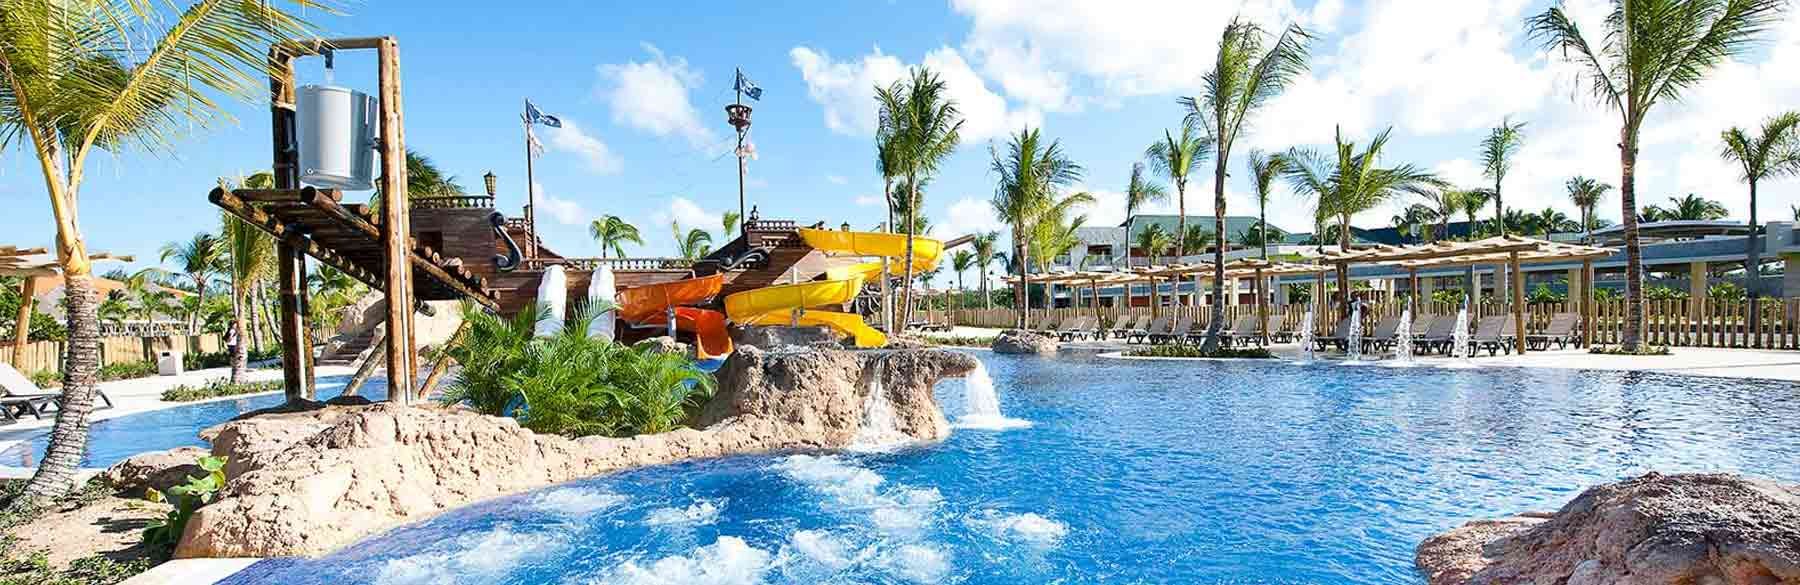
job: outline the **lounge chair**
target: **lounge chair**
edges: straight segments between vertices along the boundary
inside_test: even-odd
[[[1103,327],[1101,317],[1089,317],[1088,322],[1079,330],[1086,339],[1097,341],[1106,339],[1110,329]]]
[[[1289,326],[1285,322],[1280,325],[1270,328],[1269,338],[1276,343],[1288,343],[1294,341],[1298,335],[1297,326]]]
[[[1139,343],[1148,342],[1152,337],[1160,335],[1167,335],[1173,318],[1167,314],[1154,318],[1148,326],[1129,333],[1127,337],[1127,343]]]
[[[1413,350],[1414,354],[1421,353],[1423,348],[1421,341],[1427,332],[1428,333],[1437,320],[1442,320],[1439,316],[1428,314],[1421,314],[1415,317],[1410,330],[1410,334],[1413,344]],[[1398,340],[1397,334],[1393,341],[1397,344]],[[1453,325],[1454,318],[1450,317]]]
[[[1151,317],[1147,315],[1138,315],[1131,324],[1124,328],[1115,330],[1112,332],[1115,338],[1128,340],[1134,335],[1147,335],[1146,331],[1149,326],[1151,321]]]
[[[1088,327],[1088,322],[1092,317],[1076,316],[1064,321],[1062,326],[1056,333],[1058,339],[1064,342],[1078,340],[1084,335]]]
[[[1314,341],[1317,351],[1323,351],[1334,346],[1341,350],[1347,350],[1351,319],[1347,317],[1342,319],[1334,326],[1329,335],[1316,337]]]
[[[1401,319],[1397,316],[1391,316],[1378,321],[1376,327],[1369,333],[1364,335],[1361,341],[1363,350],[1365,354],[1378,350],[1384,350],[1392,346],[1395,342],[1395,334],[1398,330]]]
[[[1470,337],[1470,351],[1472,356],[1478,350],[1486,349],[1491,357],[1501,353],[1511,353],[1516,337],[1516,328],[1511,315],[1493,315],[1481,319],[1475,331]]]
[[[1259,331],[1257,316],[1252,313],[1239,318],[1228,331],[1222,333],[1222,340],[1227,346],[1242,343],[1252,343],[1258,345],[1266,345],[1270,339]]]
[[[1450,348],[1454,341],[1454,330],[1457,319],[1455,315],[1446,314],[1432,319],[1422,333],[1415,334],[1415,348],[1426,353],[1439,353],[1448,354]]]
[[[1189,334],[1193,326],[1194,319],[1190,316],[1182,316],[1175,320],[1175,324],[1168,329],[1164,334],[1152,333],[1149,337],[1149,341],[1153,344],[1179,342]]]
[[[1546,351],[1553,342],[1560,349],[1564,349],[1571,343],[1579,341],[1580,335],[1578,328],[1580,321],[1579,315],[1565,312],[1552,315],[1551,319],[1541,332],[1526,337],[1528,347]]]
[[[1059,332],[1058,325],[1060,315],[1052,313],[1044,318],[1032,331],[1043,335],[1054,336]]]
[[[4,395],[0,397],[0,417],[7,421],[14,421],[20,416],[28,414],[41,419],[45,414],[60,409],[62,396],[61,392],[48,392],[41,389],[27,377],[14,368],[10,364],[0,363],[0,390],[4,390]],[[102,401],[102,408],[111,408],[113,404],[109,397],[102,391],[95,389],[96,396]]]
[[[1133,319],[1131,315],[1122,312],[1114,321],[1112,327],[1099,330],[1099,336],[1095,339],[1103,339],[1109,336],[1119,336],[1121,331],[1127,330]]]

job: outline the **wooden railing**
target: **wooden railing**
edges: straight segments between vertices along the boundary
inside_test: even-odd
[[[527,270],[542,270],[551,265],[561,265],[570,270],[589,271],[596,271],[602,266],[609,266],[615,271],[643,271],[666,270],[676,271],[691,270],[696,262],[681,258],[588,258],[535,258],[526,260],[525,265]]]
[[[410,206],[414,209],[494,209],[494,198],[486,195],[474,196],[417,197],[409,200]]]
[[[1653,345],[1800,350],[1800,299],[1761,299],[1754,308],[1748,300],[1678,300],[1646,301],[1643,340]],[[1592,300],[1594,343],[1619,344],[1627,311],[1623,299]],[[954,323],[965,326],[1002,328],[1013,327],[1017,314],[1013,309],[997,307],[992,309],[968,309],[953,311]],[[1527,332],[1540,331],[1556,313],[1581,313],[1580,302],[1530,304],[1527,308]],[[1268,306],[1270,331],[1299,329],[1307,305]],[[1405,302],[1366,303],[1362,316],[1365,331],[1372,331],[1381,320],[1400,314]],[[1205,327],[1211,319],[1211,307],[1182,305],[1159,307],[1157,315],[1191,316],[1198,327]],[[1123,312],[1134,316],[1151,314],[1150,307],[1102,307],[1097,312],[1109,328]],[[1047,314],[1092,316],[1096,314],[1094,307],[1032,309],[1034,322]],[[1485,316],[1510,314],[1510,306],[1496,303],[1479,305],[1469,316],[1472,323]],[[1418,308],[1421,314],[1456,315],[1456,304],[1429,302]],[[1327,334],[1341,317],[1334,311],[1326,311],[1332,314],[1315,316],[1314,325],[1316,334]],[[1226,319],[1231,323],[1257,309],[1254,305],[1234,305],[1226,308]],[[1750,324],[1760,318],[1761,328],[1753,334]],[[942,311],[930,311],[931,319],[942,319]]]

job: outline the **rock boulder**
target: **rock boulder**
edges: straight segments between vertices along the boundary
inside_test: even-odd
[[[164,491],[173,486],[185,484],[189,476],[200,477],[207,473],[197,464],[201,458],[210,454],[206,449],[198,447],[180,447],[175,449],[138,454],[114,464],[101,474],[101,480],[118,492],[134,497],[142,497],[147,487]]]
[[[733,333],[734,343],[740,346],[752,346],[766,350],[770,350],[800,347],[840,348],[845,336],[827,327],[813,326],[794,327],[754,325],[736,328]]]
[[[1058,341],[1054,338],[1032,332],[1019,330],[1007,330],[1000,333],[993,341],[991,347],[995,353],[1051,355],[1055,354],[1059,347]]]
[[[800,448],[836,448],[851,444],[863,419],[863,406],[876,380],[894,410],[898,430],[916,439],[941,439],[949,429],[932,396],[932,387],[943,377],[964,375],[977,365],[971,355],[941,350],[867,351],[821,350],[767,353],[747,346],[734,353],[719,373],[719,389],[695,422],[699,428],[625,438],[587,437],[576,439],[534,434],[511,419],[487,416],[462,408],[432,406],[408,408],[386,403],[363,406],[326,406],[271,412],[212,429],[215,454],[230,457],[228,484],[218,500],[197,510],[176,550],[177,558],[319,555],[385,528],[471,502],[627,468],[696,458]]]
[[[1591,488],[1553,514],[1527,514],[1499,520],[1476,521],[1425,540],[1417,549],[1416,564],[1431,585],[1536,583],[1578,585],[1676,584],[1763,585],[1800,582],[1800,487],[1726,474],[1653,474]]]

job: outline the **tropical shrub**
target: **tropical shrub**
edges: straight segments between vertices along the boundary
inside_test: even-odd
[[[220,368],[231,366],[231,354],[227,351],[220,352],[183,354],[184,367],[189,370]],[[247,349],[247,361],[251,363],[280,358],[280,350],[278,346],[271,346],[259,352],[253,349]]]
[[[40,388],[47,388],[60,387],[61,381],[61,376],[60,372],[53,370],[41,370],[30,374],[29,379]]]
[[[1646,299],[1656,301],[1681,300],[1685,300],[1689,298],[1689,294],[1685,291],[1662,285],[1647,287],[1643,294]]]
[[[222,457],[206,456],[199,459],[199,466],[207,473],[201,477],[189,476],[186,484],[170,487],[167,493],[147,487],[146,499],[152,502],[169,504],[173,507],[164,518],[153,521],[144,531],[144,542],[152,548],[163,550],[172,549],[178,542],[187,523],[198,508],[210,502],[217,493],[225,484],[226,478],[223,469],[228,458]]]
[[[1460,307],[1464,300],[1464,294],[1462,290],[1458,289],[1441,289],[1433,291],[1431,298],[1433,302],[1448,304],[1454,307]]]
[[[1714,301],[1743,301],[1746,297],[1746,293],[1745,289],[1733,283],[1727,282],[1722,282],[1709,287],[1707,293],[1708,299]]]
[[[1124,355],[1131,357],[1190,358],[1236,358],[1267,359],[1275,357],[1268,349],[1260,347],[1240,348],[1220,348],[1208,353],[1199,345],[1171,344],[1139,348],[1128,351]]]
[[[649,348],[631,348],[585,335],[589,324],[607,306],[588,307],[566,321],[561,331],[547,337],[534,337],[535,323],[548,312],[532,305],[511,319],[504,319],[468,304],[463,310],[468,329],[460,342],[445,349],[446,354],[461,364],[460,372],[447,386],[443,400],[450,403],[466,403],[484,414],[516,417],[521,425],[536,432],[572,436],[602,435],[615,436],[663,432],[679,427],[713,390],[715,381],[686,356],[659,352]]]
[[[234,384],[225,378],[217,378],[198,386],[183,384],[164,391],[161,395],[162,401],[177,402],[188,402],[220,397],[252,394],[282,390],[284,386],[282,381],[251,382]]]
[[[1593,290],[1593,299],[1600,301],[1609,301],[1621,298],[1621,294],[1615,289],[1595,287]]]
[[[1532,293],[1527,300],[1528,304],[1551,304],[1564,302],[1567,298],[1566,294],[1558,293],[1551,289],[1548,283],[1540,283],[1534,289]]]
[[[98,377],[100,381],[108,381],[132,379],[158,375],[158,368],[154,361],[144,361],[120,362],[102,366],[98,371]]]

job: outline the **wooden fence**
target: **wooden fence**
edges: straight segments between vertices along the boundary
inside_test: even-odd
[[[1761,299],[1753,309],[1749,300],[1729,301],[1695,300],[1646,300],[1644,307],[1645,315],[1644,342],[1657,345],[1800,350],[1800,299]],[[1627,309],[1622,299],[1592,301],[1594,341],[1604,344],[1617,344],[1620,338]],[[1013,328],[1017,314],[1012,308],[963,309],[947,317],[944,311],[927,311],[927,317],[937,323],[950,318],[958,325],[978,327]],[[1054,314],[1059,322],[1071,315],[1088,316],[1100,315],[1103,326],[1111,327],[1123,312],[1135,317],[1152,314],[1149,307],[1064,308],[1032,310],[1032,323],[1040,322],[1046,315]],[[1580,302],[1528,304],[1527,331],[1540,331],[1555,313],[1581,313]],[[1269,331],[1297,330],[1303,321],[1307,305],[1268,306]],[[1400,314],[1406,304],[1398,300],[1364,305],[1364,331],[1372,331],[1381,320]],[[1197,327],[1205,327],[1211,320],[1210,306],[1185,306],[1161,307],[1156,314],[1192,317]],[[1472,323],[1484,316],[1510,314],[1510,305],[1483,304],[1469,316]],[[1422,314],[1455,315],[1457,304],[1429,302],[1418,308]],[[1256,310],[1255,305],[1235,305],[1225,308],[1228,325]],[[1335,314],[1315,317],[1315,333],[1325,335],[1341,317]],[[1762,328],[1753,334],[1750,323],[1760,317]]]
[[[187,353],[216,353],[225,349],[220,336],[215,333],[194,336],[134,337],[109,337],[101,339],[101,365],[154,360],[159,352],[182,346]],[[12,365],[18,370],[27,374],[42,371],[60,371],[67,342],[40,341],[28,344],[20,363]],[[0,345],[0,362],[11,362],[11,344]]]

